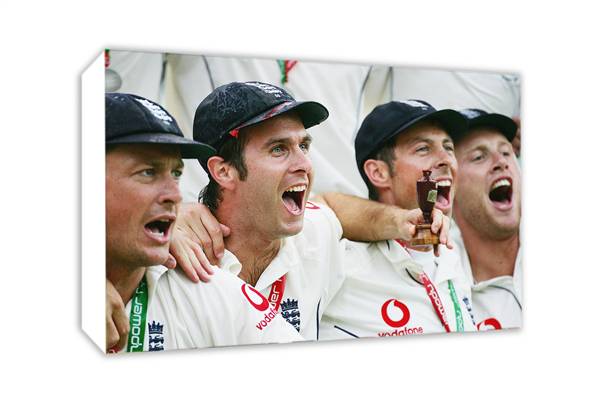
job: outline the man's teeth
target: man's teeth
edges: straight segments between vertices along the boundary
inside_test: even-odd
[[[289,192],[301,192],[306,190],[306,185],[299,185],[290,188],[284,191]]]
[[[437,182],[437,187],[450,187],[451,185],[451,181],[449,180],[442,180]]]
[[[500,179],[493,184],[492,189],[493,190],[499,187],[504,186],[511,186],[510,181],[507,179]]]
[[[167,232],[170,225],[171,221],[167,219],[162,219],[164,220],[157,220],[149,226],[149,230],[154,234],[160,236],[165,236]]]

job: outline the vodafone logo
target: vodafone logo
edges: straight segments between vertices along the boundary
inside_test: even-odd
[[[494,330],[498,330],[502,329],[500,322],[497,319],[493,318],[489,318],[477,324],[477,328],[479,331]]]
[[[388,299],[382,306],[381,311],[382,317],[386,324],[394,328],[398,328],[402,327],[407,324],[410,318],[410,312],[407,306],[403,303],[395,299]],[[399,312],[403,315],[399,318]]]
[[[242,292],[247,299],[254,308],[260,312],[265,312],[268,308],[268,312],[263,315],[262,319],[258,320],[256,324],[256,328],[261,331],[269,325],[271,321],[275,319],[278,313],[272,306],[269,310],[270,305],[266,298],[259,292],[251,286],[244,283],[241,287]]]
[[[269,304],[266,298],[259,292],[251,286],[247,284],[243,284],[241,287],[242,292],[247,299],[254,308],[261,312],[267,310]]]

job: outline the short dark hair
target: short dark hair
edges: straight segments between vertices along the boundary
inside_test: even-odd
[[[244,150],[248,140],[248,136],[245,130],[241,129],[236,138],[228,138],[222,146],[218,150],[216,155],[222,158],[238,171],[240,180],[244,181],[248,173],[244,157]],[[198,200],[208,207],[213,213],[217,210],[222,198],[222,190],[218,183],[213,179],[212,175],[208,171],[209,182],[207,186],[201,190]]]
[[[396,160],[395,149],[398,139],[404,131],[403,130],[391,138],[380,147],[373,156],[372,156],[367,159],[372,159],[384,161],[389,168],[391,176],[393,177],[397,171],[395,171],[393,163]],[[447,131],[442,122],[434,118],[426,118],[412,126],[417,126],[421,124],[430,124],[433,126],[441,129],[447,133]],[[365,180],[369,193],[369,199],[377,201],[379,200],[379,194],[377,190],[365,174]],[[404,130],[410,129],[412,127],[409,127]]]
[[[397,136],[395,136],[383,144],[383,146],[372,156],[367,159],[372,159],[384,161],[390,170],[390,174],[393,176],[395,172],[393,164],[396,158],[394,150],[395,148]],[[379,193],[368,177],[365,181],[368,189],[369,198],[370,200],[379,201]]]

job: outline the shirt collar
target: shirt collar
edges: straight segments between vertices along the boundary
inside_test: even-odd
[[[403,275],[405,274],[405,270],[408,270],[412,273],[417,275],[423,272],[423,267],[412,259],[405,247],[401,244],[393,240],[376,242],[376,244],[379,250],[393,267],[396,272]]]
[[[224,270],[231,273],[236,276],[238,276],[242,269],[242,265],[234,254],[225,249],[224,254],[219,263],[219,267]]]
[[[282,244],[277,254],[261,275],[255,287],[259,292],[270,286],[276,281],[284,275],[293,270],[300,268],[301,258],[298,250],[291,239],[289,238],[282,239]]]
[[[389,240],[389,241],[378,242],[378,247],[382,253],[394,267],[398,273],[403,273],[403,269],[407,269],[412,273],[418,274],[423,272],[423,266],[413,260],[407,250],[398,242]],[[430,278],[437,284],[460,277],[463,273],[460,269],[460,258],[456,251],[446,249],[444,246],[440,246],[440,256],[435,259],[438,265],[436,271],[435,276]],[[431,255],[433,258],[433,251]]]
[[[520,302],[522,301],[522,283],[523,279],[522,262],[522,246],[519,246],[519,248],[516,259],[515,268],[513,274],[513,281],[516,294],[517,297]]]
[[[167,267],[160,265],[156,265],[158,266],[147,267],[145,275],[148,288],[148,303],[152,299],[157,288],[160,277],[168,271]]]
[[[522,245],[519,246],[512,277],[507,275],[497,277],[481,282],[475,282],[470,262],[462,236],[461,232],[456,223],[454,223],[451,228],[450,232],[455,248],[459,254],[463,271],[466,276],[467,280],[475,291],[480,290],[490,285],[497,284],[507,279],[512,280],[518,300],[521,301],[522,292],[522,288],[521,284],[522,280]]]
[[[470,285],[474,287],[475,285],[475,280],[474,280],[469,259],[460,230],[455,222],[451,225],[450,233],[451,239],[453,242],[455,250],[459,257],[461,266],[467,280]]]

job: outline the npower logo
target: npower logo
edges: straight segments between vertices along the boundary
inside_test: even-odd
[[[267,299],[259,292],[251,286],[247,284],[243,284],[241,287],[242,292],[247,299],[254,308],[261,312],[265,311],[269,306]]]
[[[410,312],[407,306],[403,303],[395,299],[388,299],[382,306],[381,311],[382,317],[386,324],[394,328],[398,328],[402,327],[407,324],[410,318]],[[402,317],[398,319],[398,312],[395,310],[399,310],[402,314]],[[396,319],[392,318],[389,314],[396,315]]]

